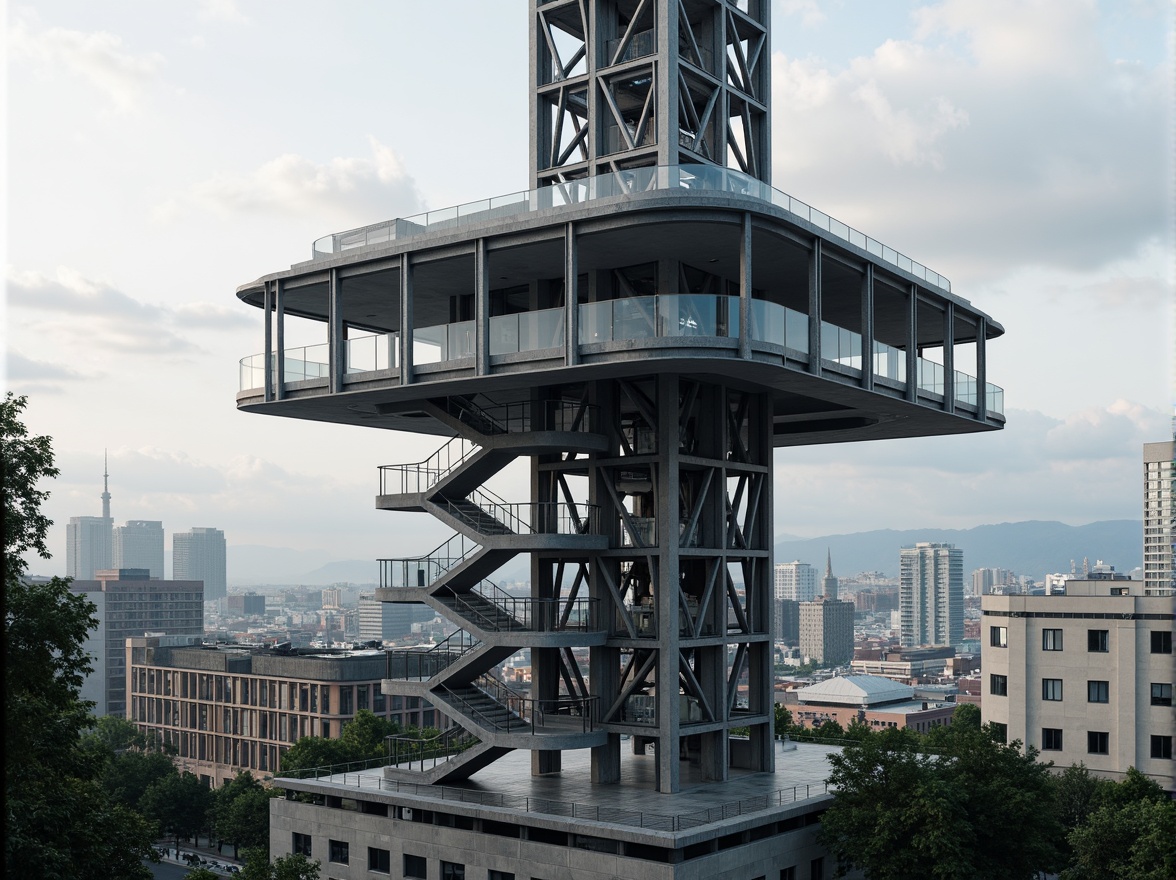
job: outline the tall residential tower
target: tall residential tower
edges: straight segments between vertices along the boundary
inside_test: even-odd
[[[188,532],[174,533],[173,538],[173,577],[177,580],[199,580],[204,582],[204,600],[209,601],[224,598],[227,594],[226,544],[223,531],[213,528],[197,527]]]
[[[900,550],[900,639],[903,647],[942,645],[959,646],[963,640],[963,551],[950,544],[922,542]]]
[[[1144,534],[1143,553],[1144,587],[1148,590],[1169,590],[1176,587],[1176,567],[1173,563],[1173,540],[1176,535],[1176,508],[1173,503],[1174,477],[1174,459],[1176,455],[1176,441],[1145,443],[1143,458],[1144,470],[1143,503]]]
[[[130,520],[123,526],[113,528],[112,569],[147,569],[150,573],[150,578],[164,578],[164,530],[161,521]]]

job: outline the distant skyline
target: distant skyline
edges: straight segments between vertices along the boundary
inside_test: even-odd
[[[426,550],[448,536],[438,524],[374,509],[378,465],[426,458],[439,440],[241,414],[234,407],[238,359],[262,350],[261,314],[236,300],[236,286],[308,257],[312,240],[330,232],[527,187],[527,3],[523,0],[343,5],[232,2],[94,4],[65,0],[50,5],[7,6],[8,62],[5,388],[30,395],[28,429],[52,436],[62,477],[48,484],[52,562],[30,560],[33,573],[64,573],[66,522],[100,510],[104,447],[108,449],[116,518],[217,525],[232,543],[330,550],[336,559],[376,558],[411,545]],[[773,7],[773,184],[948,276],[954,291],[1004,323],[1007,334],[989,346],[988,378],[1004,388],[1008,428],[995,433],[777,451],[775,531],[807,537],[891,528],[953,528],[1032,519],[1077,523],[1141,517],[1142,445],[1171,438],[1173,359],[1173,6],[1163,0],[946,0],[942,2],[777,0]],[[526,473],[515,467],[490,486],[504,495]],[[456,21],[462,26],[442,39],[431,34]]]

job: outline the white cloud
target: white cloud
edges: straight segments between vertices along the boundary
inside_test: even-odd
[[[1019,267],[1035,265],[1083,271],[1133,256],[1169,236],[1165,222],[1172,193],[1167,153],[1173,93],[1171,61],[1155,65],[1113,58],[1100,41],[1093,3],[1068,0],[998,0],[982,3],[948,0],[918,9],[915,31],[905,39],[890,39],[840,67],[778,55],[773,59],[774,184],[965,284],[988,280]]]
[[[199,15],[201,20],[221,22],[233,24],[249,24],[249,18],[239,9],[235,0],[201,0]]]
[[[157,78],[158,71],[165,61],[159,52],[136,54],[125,46],[120,36],[104,31],[89,32],[57,27],[43,27],[33,18],[17,18],[8,28],[8,43],[11,62],[28,62],[48,75],[62,68],[84,79],[107,97],[117,111],[126,112],[138,109],[144,93]]]
[[[421,210],[421,199],[414,181],[405,171],[395,152],[370,136],[371,158],[338,157],[321,164],[295,154],[286,154],[266,162],[246,176],[217,176],[197,184],[186,193],[161,205],[157,213],[161,218],[172,219],[187,209],[204,210],[223,215],[309,215],[348,219],[356,223],[372,222],[371,218],[387,219],[392,216],[405,216]]]
[[[781,450],[776,453],[776,532],[813,536],[892,528],[918,528],[932,523],[942,528],[967,528],[983,523],[1040,519],[1080,524],[1109,519],[1138,519],[1141,515],[1139,491],[1143,443],[1165,439],[1170,422],[1163,413],[1123,399],[1105,407],[1092,408],[1058,419],[1033,411],[1009,410],[1007,427],[999,432]]]

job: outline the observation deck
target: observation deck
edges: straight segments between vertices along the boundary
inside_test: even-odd
[[[472,390],[504,403],[525,399],[533,387],[662,372],[713,376],[773,395],[772,442],[777,446],[981,431],[1003,427],[1003,390],[987,381],[986,341],[1004,333],[997,322],[952,292],[948,279],[879,242],[744,173],[708,164],[637,168],[604,174],[333,234],[314,243],[311,259],[238,288],[239,299],[269,311],[265,352],[242,359],[238,407],[244,410],[450,436],[452,429],[422,412],[416,402]],[[327,331],[321,344],[285,349],[284,324],[290,317],[319,323]]]

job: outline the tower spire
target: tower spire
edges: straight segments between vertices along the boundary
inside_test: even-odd
[[[111,497],[109,492],[108,483],[108,452],[104,448],[104,489],[101,496],[102,502],[102,516],[107,519],[111,518],[110,501]]]

